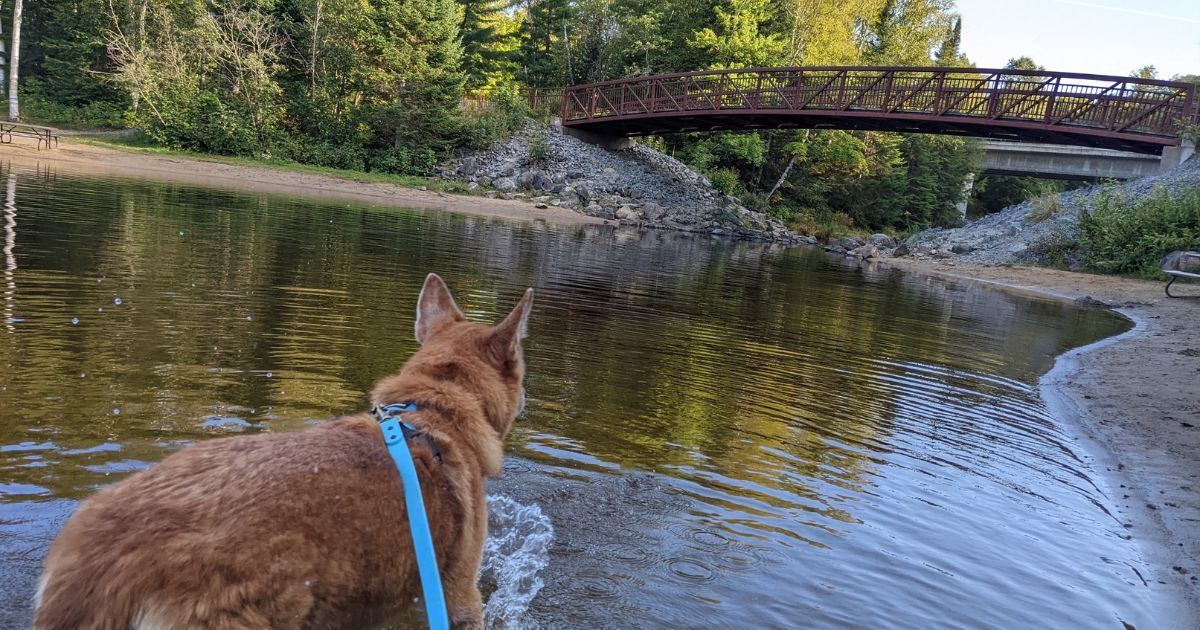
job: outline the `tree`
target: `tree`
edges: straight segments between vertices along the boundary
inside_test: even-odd
[[[8,68],[8,95],[9,99],[8,110],[8,121],[19,121],[18,80],[19,68],[19,61],[21,41],[21,30],[23,7],[23,0],[14,0],[12,22],[12,40]]]
[[[939,48],[935,56],[935,59],[938,66],[947,67],[955,67],[965,65],[966,61],[965,56],[961,52],[962,17],[957,17],[949,33]]]
[[[468,88],[480,88],[506,70],[511,71],[514,59],[516,36],[507,26],[503,12],[512,6],[512,0],[458,0],[462,14],[459,30],[462,44],[461,68]]]
[[[729,0],[728,7],[716,7],[716,13],[719,31],[710,27],[697,31],[689,44],[710,53],[714,59],[713,68],[728,68],[766,66],[775,65],[783,56],[785,42],[779,33],[770,31],[768,23],[772,17],[772,0]]]
[[[952,0],[886,0],[872,23],[866,24],[862,36],[865,46],[864,56],[871,64],[888,65],[927,65],[930,61],[935,45],[942,41],[945,33],[950,30]]]
[[[530,86],[545,87],[574,83],[569,52],[569,23],[573,12],[570,0],[528,0],[524,13],[520,53],[522,69],[521,78]]]

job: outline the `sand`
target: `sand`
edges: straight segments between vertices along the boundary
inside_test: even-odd
[[[944,262],[889,259],[884,264],[911,271],[988,284],[1002,290],[1024,292],[1066,300],[1088,297],[1111,304],[1136,323],[1136,328],[1125,335],[1066,353],[1042,380],[1042,392],[1048,403],[1088,441],[1106,475],[1111,497],[1130,536],[1147,542],[1143,546],[1153,573],[1143,577],[1151,585],[1174,592],[1200,618],[1200,284],[1177,283],[1178,294],[1195,295],[1196,299],[1167,299],[1162,292],[1163,283],[1023,267],[950,266]],[[529,201],[489,199],[418,190],[397,185],[352,180],[267,167],[231,165],[209,160],[123,151],[64,139],[59,149],[41,151],[20,141],[0,148],[0,161],[26,165],[69,164],[73,170],[157,179],[254,191],[433,209],[520,220],[571,224],[600,222],[563,208],[536,209]]]
[[[27,166],[67,164],[73,171],[121,176],[138,177],[240,190],[369,203],[402,207],[430,209],[517,220],[569,224],[600,223],[604,220],[557,207],[537,208],[527,200],[490,199],[479,196],[457,195],[419,189],[393,184],[350,179],[263,166],[237,165],[199,158],[162,155],[122,150],[75,141],[64,136],[58,148],[38,151],[34,141],[22,138],[0,148],[0,161]]]

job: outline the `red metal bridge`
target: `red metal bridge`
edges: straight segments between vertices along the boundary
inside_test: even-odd
[[[1184,132],[1200,124],[1200,108],[1195,84],[1075,73],[997,69],[913,67],[798,67],[741,69],[646,76],[569,87],[563,90],[560,111],[564,126],[611,136],[633,136],[698,131],[796,128],[894,131],[961,135],[1031,142],[1064,144],[1158,154],[1166,147],[1179,145]]]

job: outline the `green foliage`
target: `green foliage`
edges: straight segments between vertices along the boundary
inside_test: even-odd
[[[515,84],[501,85],[491,91],[487,99],[478,107],[472,108],[466,112],[459,141],[460,145],[474,149],[488,148],[495,139],[507,137],[523,125],[531,113],[527,100]]]
[[[22,119],[48,125],[71,128],[99,128],[120,129],[126,126],[126,105],[122,103],[100,100],[75,104],[69,104],[47,96],[40,80],[35,77],[24,82],[21,95]]]
[[[716,10],[718,29],[710,27],[698,30],[689,45],[707,51],[714,60],[714,68],[754,67],[775,65],[784,52],[785,43],[780,34],[766,29],[766,24],[772,17],[772,0],[728,0],[728,7],[718,6]]]
[[[1137,275],[1144,277],[1160,277],[1159,260],[1171,251],[1200,249],[1200,190],[1193,189],[1175,198],[1166,189],[1158,189],[1152,196],[1129,200],[1114,193],[1104,194],[1087,210],[1080,213],[1079,240],[1085,252],[1085,260],[1089,268],[1102,272]]]
[[[503,74],[511,75],[515,68],[517,37],[511,29],[504,11],[512,6],[514,0],[458,0],[462,15],[459,31],[462,44],[461,69],[466,79],[466,86],[470,89],[481,88]]]
[[[732,195],[738,191],[739,185],[739,175],[736,170],[729,168],[722,168],[710,172],[709,176],[712,186],[724,194],[728,195]]]
[[[535,162],[541,163],[548,159],[551,151],[550,145],[544,133],[535,133],[529,140],[526,147],[529,155]]]

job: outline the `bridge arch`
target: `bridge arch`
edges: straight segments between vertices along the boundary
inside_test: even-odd
[[[642,76],[565,88],[560,111],[564,127],[605,135],[626,137],[697,131],[797,128],[861,130],[931,133],[1101,148],[1156,154],[1180,143],[1183,132],[1200,123],[1196,86],[1188,83],[1075,73],[997,69],[916,67],[796,67],[739,69]]]

